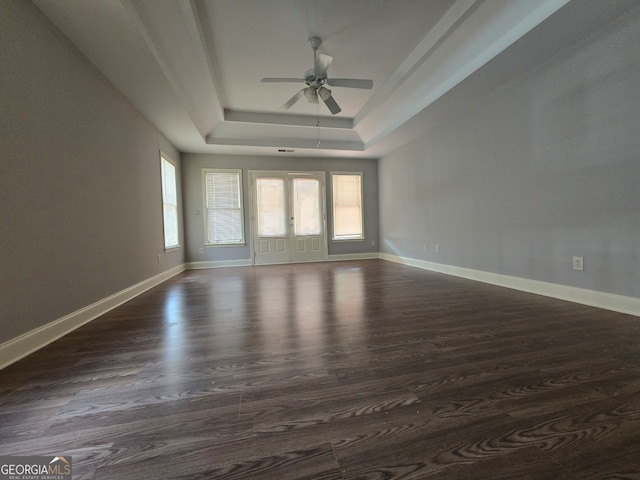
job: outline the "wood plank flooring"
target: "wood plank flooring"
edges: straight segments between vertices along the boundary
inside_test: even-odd
[[[19,455],[72,455],[75,478],[90,479],[379,479],[640,479],[640,318],[632,317],[375,260],[365,261],[187,271],[0,372],[0,453]]]

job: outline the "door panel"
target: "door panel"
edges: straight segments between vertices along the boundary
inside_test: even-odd
[[[300,174],[284,172],[251,172],[252,198],[252,237],[255,265],[264,264],[321,261],[326,260],[326,229],[324,187],[324,174]]]
[[[318,177],[292,177],[291,182],[291,202],[294,214],[294,234],[296,247],[292,252],[292,262],[302,262],[321,261],[326,259],[325,251],[320,246],[324,244],[323,237],[324,230],[323,193],[323,183]]]
[[[254,202],[254,212],[252,225],[254,249],[254,265],[290,262],[288,223],[287,198],[287,177],[281,174],[272,174],[274,175],[252,176],[252,183]]]

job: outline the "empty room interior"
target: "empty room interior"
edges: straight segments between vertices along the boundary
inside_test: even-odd
[[[639,0],[0,0],[0,208],[3,224],[0,245],[0,467],[28,456],[65,458],[74,479],[194,478],[210,479],[639,479],[640,471],[640,4]]]

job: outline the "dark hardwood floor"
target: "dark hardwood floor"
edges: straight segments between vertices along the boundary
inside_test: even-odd
[[[365,261],[187,271],[0,372],[0,455],[72,455],[75,478],[98,479],[200,478],[205,479],[640,479],[640,318],[633,317],[428,272],[383,261]]]

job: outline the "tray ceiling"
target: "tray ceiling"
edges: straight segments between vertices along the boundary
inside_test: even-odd
[[[277,155],[279,149],[291,149],[300,156],[380,157],[412,136],[412,122],[420,113],[563,6],[569,0],[349,0],[173,0],[33,0],[40,9],[173,144],[184,152]],[[304,86],[292,83],[272,84],[259,82],[262,77],[301,77],[313,66],[313,53],[307,41],[313,35],[323,39],[318,51],[334,57],[328,76],[373,79],[372,90],[330,87],[343,112],[332,116],[325,106],[299,101],[286,113],[278,108]]]

